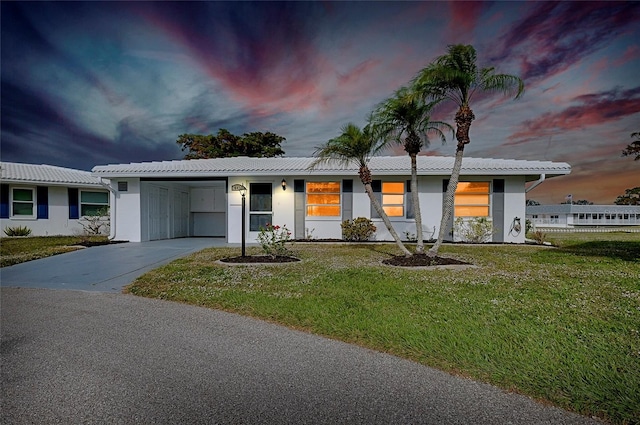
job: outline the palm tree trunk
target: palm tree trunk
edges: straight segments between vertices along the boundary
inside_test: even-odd
[[[420,254],[424,253],[424,242],[422,224],[421,214],[418,189],[417,176],[417,154],[410,154],[411,162],[411,182],[412,202],[413,204],[416,227],[417,242],[416,247],[416,253]]]
[[[369,197],[372,204],[374,208],[383,221],[389,232],[392,236],[400,249],[403,253],[405,257],[409,257],[413,254],[405,247],[397,233],[393,227],[387,215],[382,208],[380,204],[374,194],[372,188],[371,183],[364,183],[365,191]]]
[[[443,210],[438,236],[437,240],[427,253],[430,257],[434,257],[437,255],[445,235],[447,225],[453,213],[454,203],[454,197],[457,187],[459,179],[464,151],[464,144],[458,144],[456,151],[455,159],[453,168],[448,185],[444,201]]]

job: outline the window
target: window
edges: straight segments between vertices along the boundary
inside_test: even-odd
[[[404,182],[382,182],[382,205],[384,212],[390,217],[404,217]]]
[[[12,209],[12,216],[26,218],[35,217],[35,190],[32,188],[13,188],[11,192],[12,196],[12,201],[11,205]]]
[[[80,204],[81,216],[93,216],[98,215],[100,210],[108,208],[109,204],[109,196],[108,192],[80,191]]]
[[[489,182],[459,182],[456,190],[454,202],[454,217],[489,217],[490,193],[490,186]]]
[[[307,182],[306,191],[306,204],[307,216],[330,217],[337,217],[341,215],[340,182]]]
[[[256,232],[260,231],[260,228],[266,228],[268,223],[272,223],[272,183],[250,183],[249,192],[249,204],[250,208],[249,226],[249,230]]]

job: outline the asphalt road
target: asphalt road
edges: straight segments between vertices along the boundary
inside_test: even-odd
[[[7,424],[411,424],[588,424],[599,422],[534,402],[526,397],[502,391],[492,386],[456,377],[399,358],[245,317],[204,308],[114,293],[4,287],[0,289],[1,392],[0,421]]]

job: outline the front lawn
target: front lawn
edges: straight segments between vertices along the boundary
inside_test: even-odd
[[[547,236],[561,247],[484,245],[480,246],[445,245],[440,253],[480,266],[471,270],[407,270],[381,265],[381,260],[397,254],[394,244],[296,244],[292,249],[302,262],[273,265],[230,266],[216,264],[217,259],[238,255],[238,249],[207,249],[147,273],[126,289],[133,294],[194,304],[248,315],[400,356],[456,374],[491,383],[587,415],[596,415],[616,423],[640,423],[640,234],[592,234],[586,239],[563,234]],[[248,248],[248,254],[258,253],[258,248]]]
[[[89,237],[79,236],[49,236],[47,237],[16,237],[0,238],[0,267],[8,266],[28,261],[46,257],[79,249],[78,244],[85,241],[98,242],[106,242],[107,236],[93,236]]]

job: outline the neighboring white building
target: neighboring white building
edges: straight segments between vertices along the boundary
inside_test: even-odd
[[[255,243],[261,226],[270,223],[287,226],[299,240],[312,230],[314,238],[341,238],[341,221],[361,217],[371,218],[377,226],[375,240],[392,240],[383,223],[376,217],[354,166],[345,168],[335,164],[326,164],[310,170],[314,158],[259,158],[238,157],[230,158],[139,163],[98,166],[92,169],[94,176],[110,180],[111,188],[111,237],[119,240],[140,241],[195,236],[221,237],[230,243],[242,242],[242,193],[233,190],[234,185],[246,186],[246,242]],[[488,217],[494,224],[493,241],[512,243],[524,243],[525,187],[525,183],[571,173],[569,164],[545,161],[464,158],[454,214],[461,217]],[[373,187],[399,234],[416,232],[408,181],[410,177],[410,160],[408,156],[374,157],[369,165],[375,179]],[[439,227],[444,193],[454,161],[452,157],[418,156],[418,167],[421,211],[427,239]],[[513,224],[522,221],[520,228]]]
[[[529,219],[534,226],[540,228],[566,228],[589,227],[603,227],[640,226],[640,205],[636,206],[630,205],[590,205],[559,204],[555,205],[548,205],[526,206],[526,218]]]
[[[18,227],[25,226],[32,230],[31,236],[73,235],[84,231],[79,221],[81,217],[109,205],[109,191],[100,181],[89,172],[53,166],[5,162],[0,162],[1,173],[0,182],[0,227],[3,231],[8,227]]]

